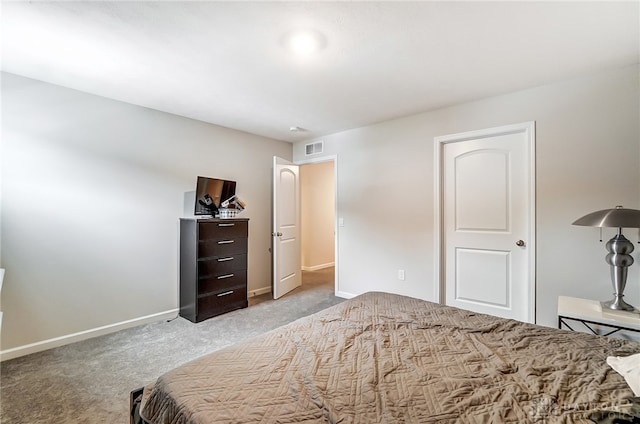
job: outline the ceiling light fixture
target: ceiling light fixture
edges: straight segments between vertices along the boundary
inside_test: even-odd
[[[284,45],[298,57],[309,57],[323,49],[326,44],[326,39],[320,32],[313,30],[295,30],[286,34],[284,38]]]

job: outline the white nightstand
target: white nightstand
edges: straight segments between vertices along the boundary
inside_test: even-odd
[[[563,326],[572,331],[576,331],[569,325],[568,321],[573,321],[581,323],[594,334],[608,336],[622,330],[640,333],[640,313],[636,312],[626,312],[603,309],[599,301],[562,296],[558,297],[558,328],[563,328]],[[609,328],[605,333],[600,333],[594,329],[591,325],[596,325]]]

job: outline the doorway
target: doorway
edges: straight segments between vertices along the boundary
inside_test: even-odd
[[[337,189],[336,185],[337,155],[300,162],[296,164],[282,158],[274,157],[272,195],[272,292],[274,300],[303,284],[303,272],[313,272],[323,274],[335,295],[338,291],[337,230],[336,224],[337,208]],[[327,278],[327,273],[332,274],[334,278]]]
[[[303,271],[314,271],[335,266],[335,246],[334,239],[335,217],[334,161],[325,162],[313,163],[300,166],[301,208],[301,266]]]
[[[303,275],[303,282],[314,280],[318,277],[325,281],[332,280],[335,294],[337,285],[336,248],[337,244],[336,231],[336,167],[335,158],[320,158],[313,161],[300,164],[301,214],[301,267]]]

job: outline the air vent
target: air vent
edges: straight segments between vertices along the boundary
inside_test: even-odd
[[[305,155],[311,155],[321,153],[323,152],[323,141],[319,141],[319,142],[312,143],[305,145]]]

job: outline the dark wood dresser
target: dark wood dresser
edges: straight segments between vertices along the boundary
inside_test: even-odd
[[[180,316],[196,323],[217,315],[248,306],[247,295],[247,265],[248,219],[196,219],[182,218],[180,222]]]

